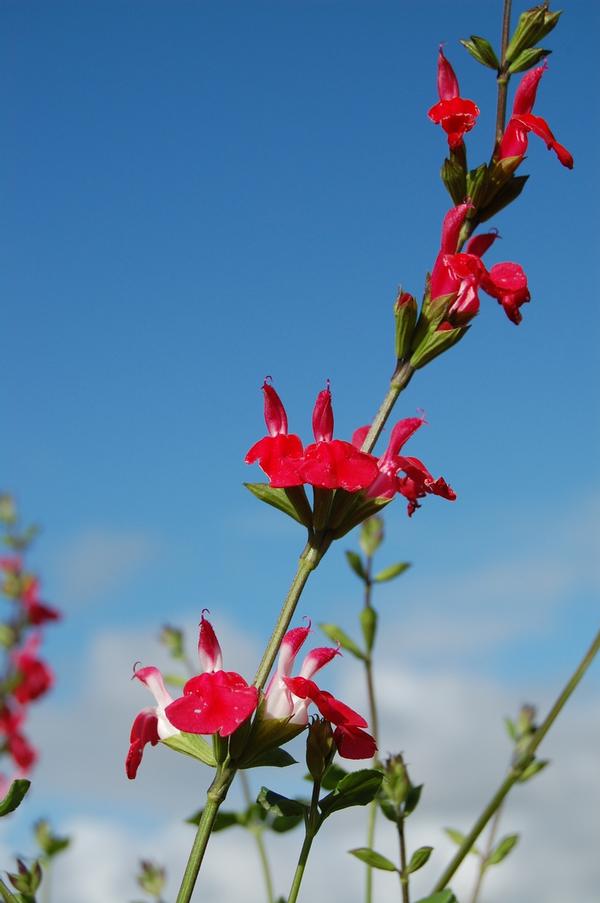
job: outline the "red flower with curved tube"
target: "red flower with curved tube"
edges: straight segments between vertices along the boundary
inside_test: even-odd
[[[40,634],[30,635],[22,649],[12,653],[11,657],[16,669],[19,682],[13,691],[14,697],[22,704],[26,704],[45,694],[52,687],[54,680],[53,673],[44,661],[36,656],[41,640]]]
[[[170,703],[165,710],[166,717],[173,726],[185,732],[199,734],[218,734],[222,737],[230,736],[238,727],[252,715],[258,704],[258,688],[249,685],[239,673],[223,671],[221,651],[212,627],[203,614],[200,627],[199,649],[202,663],[206,670],[201,674],[190,679],[183,688],[183,696]]]
[[[142,759],[145,746],[149,743],[154,746],[161,740],[177,734],[179,730],[170,723],[165,714],[165,708],[173,700],[166,689],[161,672],[153,666],[136,669],[133,676],[146,686],[156,700],[156,706],[143,709],[135,718],[130,734],[130,745],[126,758],[126,775],[131,779],[135,778]]]
[[[437,495],[453,502],[457,495],[442,477],[435,479],[421,461],[417,458],[400,456],[400,452],[406,442],[426,421],[422,418],[406,418],[396,424],[391,433],[387,449],[378,461],[379,474],[367,490],[367,497],[392,499],[398,492],[408,500],[408,515],[411,516],[420,507],[419,500],[430,494]],[[355,434],[356,441],[360,441],[360,431]],[[397,476],[401,470],[405,476]]]
[[[258,461],[259,465],[269,478],[270,485],[275,488],[285,488],[302,485],[304,481],[299,470],[303,453],[302,443],[298,435],[288,434],[288,425],[287,414],[279,396],[270,383],[265,379],[262,388],[264,395],[264,416],[269,434],[254,444],[246,454],[245,462],[249,464]]]
[[[50,621],[55,621],[61,619],[61,614],[59,610],[48,605],[41,600],[39,592],[39,580],[36,577],[28,582],[21,596],[21,601],[26,613],[30,624],[35,625],[40,625]]]
[[[458,81],[451,65],[445,57],[440,45],[438,59],[438,73],[437,78],[438,92],[440,100],[428,112],[428,116],[436,124],[440,124],[447,135],[450,150],[457,150],[463,143],[463,135],[473,128],[479,115],[479,109],[473,101],[460,97]]]
[[[539,83],[547,67],[547,63],[531,70],[524,75],[515,93],[512,113],[501,140],[498,150],[498,160],[513,157],[523,157],[527,151],[529,133],[533,132],[545,142],[549,150],[553,150],[563,166],[572,169],[574,164],[573,158],[569,151],[556,140],[547,122],[541,117],[533,115],[532,111],[536,98]]]
[[[488,271],[480,258],[499,237],[496,231],[480,234],[470,239],[465,252],[457,252],[460,231],[471,205],[467,202],[450,210],[445,216],[442,231],[441,247],[432,270],[430,285],[431,300],[448,295],[455,295],[438,330],[450,329],[466,325],[478,314],[480,304],[478,291],[480,287],[499,301],[511,321],[517,325],[523,319],[518,308],[530,299],[526,276],[520,265],[510,262],[497,263]]]

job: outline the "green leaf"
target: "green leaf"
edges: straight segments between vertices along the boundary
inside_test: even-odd
[[[367,650],[370,654],[374,644],[376,634],[378,617],[377,611],[371,606],[361,608],[359,616],[360,625]]]
[[[412,873],[422,868],[427,862],[434,848],[427,845],[416,850],[412,855],[409,863],[407,867],[407,872]]]
[[[368,576],[363,564],[362,560],[359,554],[353,551],[346,550],[345,555],[349,565],[356,575],[366,583],[368,580]]]
[[[262,787],[257,798],[257,802],[265,809],[276,816],[282,816],[286,817],[293,816],[299,816],[302,818],[307,810],[307,806],[298,800],[290,799],[266,788]]]
[[[375,515],[364,521],[359,536],[359,543],[365,555],[372,557],[382,543],[384,535],[384,524],[382,518]]]
[[[199,760],[205,764],[213,767],[217,764],[211,748],[207,742],[199,735],[182,732],[178,734],[160,741],[170,748],[176,751],[190,756]]]
[[[288,752],[280,747],[262,752],[258,755],[247,764],[241,767],[247,768],[262,767],[266,766],[279,768],[297,764],[297,760],[292,757]]]
[[[321,782],[322,789],[327,790],[334,790],[342,779],[348,775],[348,771],[336,763],[332,763],[326,771]],[[313,780],[312,776],[308,775],[306,778],[312,782]]]
[[[394,804],[390,801],[386,799],[378,799],[378,803],[384,816],[393,823],[397,824],[399,816],[398,812]]]
[[[510,64],[508,71],[512,74],[528,70],[550,54],[550,50],[539,48],[530,48],[522,51],[516,59]]]
[[[220,810],[217,815],[212,830],[216,832],[221,831],[233,826],[241,824],[242,814],[232,811],[226,811]],[[187,819],[186,823],[194,825],[198,825],[203,813],[202,809]]]
[[[0,802],[0,818],[7,815],[18,808],[29,789],[31,785],[31,781],[24,779],[18,779],[13,781],[6,795]]]
[[[523,783],[529,780],[539,773],[550,763],[549,760],[534,760],[524,771],[518,780]]]
[[[443,891],[435,893],[433,895],[421,899],[416,903],[459,903],[451,890],[448,889]]]
[[[364,863],[376,869],[388,871],[399,871],[393,862],[381,854],[367,847],[362,847],[349,850],[348,852]]]
[[[335,790],[319,802],[319,806],[324,817],[328,817],[332,813],[355,805],[365,805],[372,801],[380,788],[383,776],[381,772],[374,769],[364,769],[346,775],[338,784]]]
[[[407,562],[400,562],[386,568],[379,572],[373,577],[374,581],[380,583],[389,581],[394,579],[410,568],[411,563]]]
[[[0,878],[0,897],[4,903],[19,903],[18,898],[13,894],[10,891]]]
[[[407,816],[411,814],[416,808],[418,806],[424,785],[412,785],[408,792],[404,804],[404,814]]]
[[[480,223],[484,222],[494,216],[503,209],[519,197],[529,178],[528,174],[521,176],[513,176],[492,198],[479,212],[478,219]]]
[[[333,624],[325,624],[321,623],[319,626],[329,639],[340,644],[340,646],[360,660],[367,661],[368,657],[366,653],[339,627]]]
[[[443,182],[454,203],[458,205],[463,202],[467,194],[466,179],[466,174],[464,169],[452,156],[444,160],[440,174]]]
[[[497,864],[507,857],[517,844],[519,840],[519,834],[514,834],[503,837],[487,861],[490,865]]]
[[[270,829],[277,833],[285,833],[295,828],[304,821],[303,815],[299,815],[295,816],[277,816],[273,818],[269,824]]]
[[[470,40],[461,40],[460,42],[478,62],[493,69],[499,70],[500,63],[494,50],[490,42],[486,39],[480,36],[475,35],[471,35]]]
[[[516,726],[512,719],[505,717],[504,722],[507,733],[510,739],[515,743],[518,739],[518,734]]]
[[[448,350],[461,340],[471,327],[467,326],[449,330],[439,331],[432,330],[414,351],[410,361],[411,366],[415,369],[419,369],[429,363],[438,356]]]
[[[290,717],[282,718],[264,718],[264,699],[259,706],[243,751],[236,763],[237,767],[244,768],[255,767],[255,763],[261,761],[263,754],[289,741],[305,730],[306,726],[290,723]]]
[[[274,488],[265,483],[244,483],[243,485],[256,497],[260,500],[280,510],[298,522],[306,526],[306,522],[304,512],[299,511],[297,506],[293,503],[285,489]]]
[[[444,830],[448,837],[455,843],[460,847],[466,841],[466,837],[463,833],[456,829],[447,826]]]

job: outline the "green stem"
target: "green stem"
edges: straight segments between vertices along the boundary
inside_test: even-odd
[[[307,820],[305,838],[302,847],[288,898],[288,903],[296,903],[307,862],[314,838],[320,827],[320,818],[318,809],[318,805],[320,790],[320,781],[314,781],[311,804]]]
[[[483,882],[484,877],[488,866],[488,861],[492,853],[495,839],[502,811],[502,807],[500,807],[495,814],[491,824],[485,851],[480,857],[479,869],[471,900],[471,903],[477,903]]]
[[[274,903],[274,892],[271,871],[267,853],[264,841],[264,828],[257,826],[251,829],[254,836],[261,865],[265,886],[268,903]],[[253,801],[248,778],[244,770],[239,771],[239,777],[245,802],[247,807],[251,805]]]
[[[499,143],[502,137],[505,127],[508,83],[510,78],[506,65],[506,52],[509,41],[510,31],[510,24],[512,0],[504,0],[501,45],[501,67],[497,77],[498,89],[496,127],[496,141]]]
[[[369,710],[369,726],[376,743],[378,742],[378,715],[373,677],[371,648],[368,658],[364,663]],[[367,832],[367,848],[372,849],[374,843],[378,803],[374,799],[369,805]],[[372,556],[366,556],[366,570],[367,578],[365,582],[364,608],[371,608],[372,584],[371,576],[372,568]],[[367,864],[365,882],[365,903],[372,903],[373,897],[373,868]],[[374,756],[374,765],[378,756]]]
[[[457,852],[433,889],[433,892],[444,890],[487,824],[498,810],[511,789],[531,762],[536,751],[582,678],[600,649],[600,630],[577,668],[559,695],[542,724],[535,732],[523,752],[518,763],[514,765],[459,848]]]
[[[204,855],[220,806],[224,799],[235,775],[235,770],[221,766],[216,775],[207,793],[206,802],[182,880],[176,903],[189,903],[191,898]]]
[[[311,573],[317,566],[328,547],[329,542],[323,542],[320,546],[315,544],[314,538],[308,542],[300,558],[296,573],[282,607],[276,624],[264,653],[253,683],[260,689],[264,687],[279,650],[283,637],[287,630],[304,587]]]
[[[407,861],[405,840],[404,827],[404,823],[405,819],[402,815],[398,820],[397,824],[399,840],[400,858],[400,878],[402,893],[402,899],[403,903],[410,903],[409,888],[409,876],[407,870]]]
[[[373,449],[381,433],[398,397],[402,391],[408,384],[414,372],[409,363],[399,363],[399,364],[392,378],[389,389],[374,418],[368,433],[361,448],[362,451],[370,453]]]

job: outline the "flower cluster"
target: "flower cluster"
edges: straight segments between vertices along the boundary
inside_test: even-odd
[[[402,494],[408,501],[409,516],[419,507],[418,500],[431,493],[453,501],[457,496],[442,478],[436,480],[419,459],[400,456],[401,447],[425,421],[421,418],[408,418],[401,421],[392,430],[389,444],[385,453],[379,458],[360,451],[370,427],[362,426],[353,433],[352,442],[333,439],[334,422],[330,387],[318,393],[313,412],[312,423],[315,442],[304,448],[301,439],[296,434],[289,434],[287,416],[282,402],[272,385],[265,381],[262,388],[265,400],[265,418],[268,434],[252,446],[245,458],[246,464],[257,462],[269,478],[272,488],[288,488],[307,484],[315,489],[342,490],[351,493],[361,493],[365,499],[391,500],[396,493]]]
[[[13,530],[16,519],[12,505],[8,505],[8,496],[2,496],[4,508],[10,508],[10,516],[3,516],[2,520],[8,529],[3,539],[7,545],[18,548],[18,553],[0,557],[1,590],[12,610],[0,626],[3,645],[7,651],[0,700],[0,735],[4,737],[3,751],[9,755],[18,778],[27,775],[37,761],[38,753],[23,731],[30,705],[44,696],[53,685],[53,673],[39,653],[42,637],[41,629],[45,624],[60,619],[60,612],[41,599],[39,578],[25,568],[23,553],[29,542],[27,534],[20,536]],[[3,777],[1,785],[6,786],[7,782]]]
[[[291,672],[295,659],[309,632],[309,627],[292,629],[284,636],[276,671],[263,697],[255,685],[251,687],[239,673],[223,670],[222,652],[213,628],[203,612],[200,624],[198,650],[202,672],[186,682],[181,698],[173,699],[167,690],[161,672],[155,667],[137,668],[133,676],[144,684],[154,697],[156,705],[144,709],[136,716],[131,729],[129,749],[126,758],[126,774],[131,779],[135,778],[147,744],[155,745],[180,733],[218,736],[225,739],[230,737],[255,713],[264,698],[259,717],[264,722],[281,719],[292,725],[303,727],[308,724],[308,706],[313,702],[324,717],[335,727],[334,738],[339,754],[347,758],[370,758],[375,752],[374,739],[364,731],[368,724],[361,716],[329,693],[318,688],[311,678],[339,653],[337,648],[320,648],[312,650],[305,659],[297,677],[292,677]]]

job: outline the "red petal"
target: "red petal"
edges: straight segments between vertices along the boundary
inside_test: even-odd
[[[287,435],[281,434],[276,436],[267,436],[257,442],[248,452],[245,458],[246,463],[252,463],[258,460],[261,468],[270,478],[271,486],[278,488],[301,485],[303,480],[299,472],[299,467],[302,461],[302,443],[298,436],[291,434]]]
[[[440,45],[438,58],[437,81],[438,93],[441,100],[448,100],[459,96],[459,84],[453,68],[444,55],[442,47]]]
[[[270,435],[275,436],[281,434],[287,434],[288,428],[288,424],[286,412],[282,402],[274,388],[265,381],[262,387],[264,395],[264,412],[265,422]]]
[[[220,646],[213,628],[209,621],[202,614],[201,619],[199,635],[198,649],[201,665],[205,671],[216,671],[222,669],[222,655]]]
[[[342,726],[337,727],[334,733],[334,739],[338,752],[342,757],[350,759],[363,759],[372,758],[375,754],[377,750],[377,746],[373,737],[359,728],[351,726]]]
[[[329,721],[337,725],[348,725],[356,727],[368,727],[367,721],[358,713],[326,691],[320,691],[317,698],[313,700],[319,709],[322,715]]]
[[[466,253],[481,258],[486,251],[490,248],[499,237],[498,231],[490,231],[490,232],[480,234],[470,239],[466,247]]]
[[[166,717],[173,726],[185,732],[200,734],[211,734],[218,733],[223,737],[229,736],[254,712],[258,703],[258,691],[256,687],[249,686],[241,676],[234,672],[217,671],[205,673],[191,679],[184,688],[184,696],[171,703],[165,711]]]
[[[370,429],[370,424],[357,428],[353,433],[351,441],[353,446],[359,450],[361,449],[367,436]]]
[[[328,386],[327,388],[318,394],[315,404],[312,417],[312,423],[315,440],[318,443],[323,441],[328,442],[332,440],[334,425],[334,420],[331,399],[331,392]]]
[[[149,743],[154,746],[159,742],[159,737],[157,731],[158,720],[154,709],[146,709],[138,714],[133,723],[130,736],[130,747],[126,759],[126,772],[129,779],[134,779],[142,759],[145,745]]]
[[[466,202],[451,209],[445,216],[443,222],[440,252],[453,254],[456,253],[461,229],[469,211],[474,208],[472,204]]]
[[[371,484],[378,473],[376,458],[359,451],[351,444],[340,440],[333,440],[329,442],[320,442],[307,447],[301,471],[304,482],[319,488],[330,489],[343,489],[350,492],[355,492]]]
[[[527,131],[517,119],[511,118],[508,123],[500,143],[498,151],[498,158],[500,160],[511,157],[521,157],[526,153],[528,145],[528,138]]]
[[[539,81],[547,68],[547,64],[528,71],[522,78],[515,92],[513,107],[513,114],[526,114],[531,113],[535,102]]]

